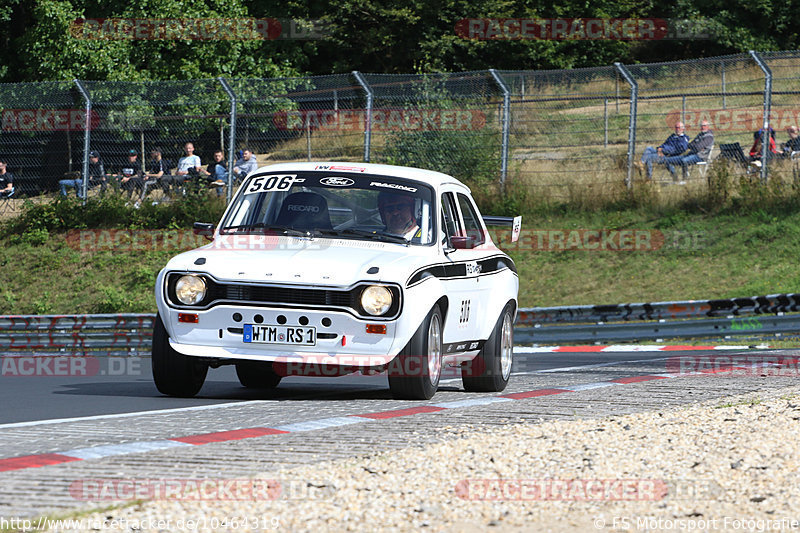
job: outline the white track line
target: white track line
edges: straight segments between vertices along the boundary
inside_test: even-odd
[[[664,357],[662,358],[657,358],[634,360],[624,360],[593,364],[569,367],[561,367],[520,373],[518,375],[538,373],[545,373],[566,372],[584,369],[618,365],[628,363],[651,362],[664,361],[672,358],[670,357]]]
[[[275,400],[252,400],[248,401],[236,402],[179,408],[155,410],[122,413],[81,417],[56,419],[31,421],[5,424],[0,425],[0,430],[4,429],[63,423],[72,422],[78,422],[94,420],[122,418],[155,414],[165,414],[188,411],[195,411],[249,405],[263,403],[275,403]]]

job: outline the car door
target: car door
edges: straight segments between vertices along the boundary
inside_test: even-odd
[[[481,303],[478,293],[479,285],[477,254],[475,250],[460,247],[457,241],[465,239],[466,233],[463,219],[461,216],[455,191],[444,191],[441,196],[441,224],[444,231],[442,245],[446,262],[445,275],[442,280],[449,302],[444,331],[445,354],[452,354],[476,349],[477,334],[475,325],[479,323]]]

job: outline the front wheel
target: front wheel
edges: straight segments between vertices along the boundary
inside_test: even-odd
[[[427,400],[433,397],[438,387],[442,369],[442,316],[438,304],[430,312],[401,353],[389,364],[388,377],[391,392],[395,399]]]
[[[471,361],[462,364],[462,381],[466,391],[475,392],[499,392],[505,389],[509,380],[513,358],[513,309],[510,302],[503,310],[491,335],[478,355]]]
[[[208,371],[208,365],[200,359],[180,354],[170,347],[168,334],[159,315],[157,313],[154,325],[151,358],[152,372],[155,385],[160,392],[167,395],[179,397],[193,397],[199,392],[203,385]]]

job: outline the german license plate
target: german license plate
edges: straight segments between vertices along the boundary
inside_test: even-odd
[[[283,344],[307,346],[314,346],[316,343],[316,327],[310,327],[253,324],[244,324],[243,329],[243,343]]]

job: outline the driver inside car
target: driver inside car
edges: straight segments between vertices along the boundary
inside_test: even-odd
[[[414,215],[415,199],[410,196],[395,193],[385,192],[381,192],[378,196],[378,207],[381,218],[386,227],[386,232],[390,234],[402,236],[411,242],[412,239],[418,242],[421,238],[421,229]]]

